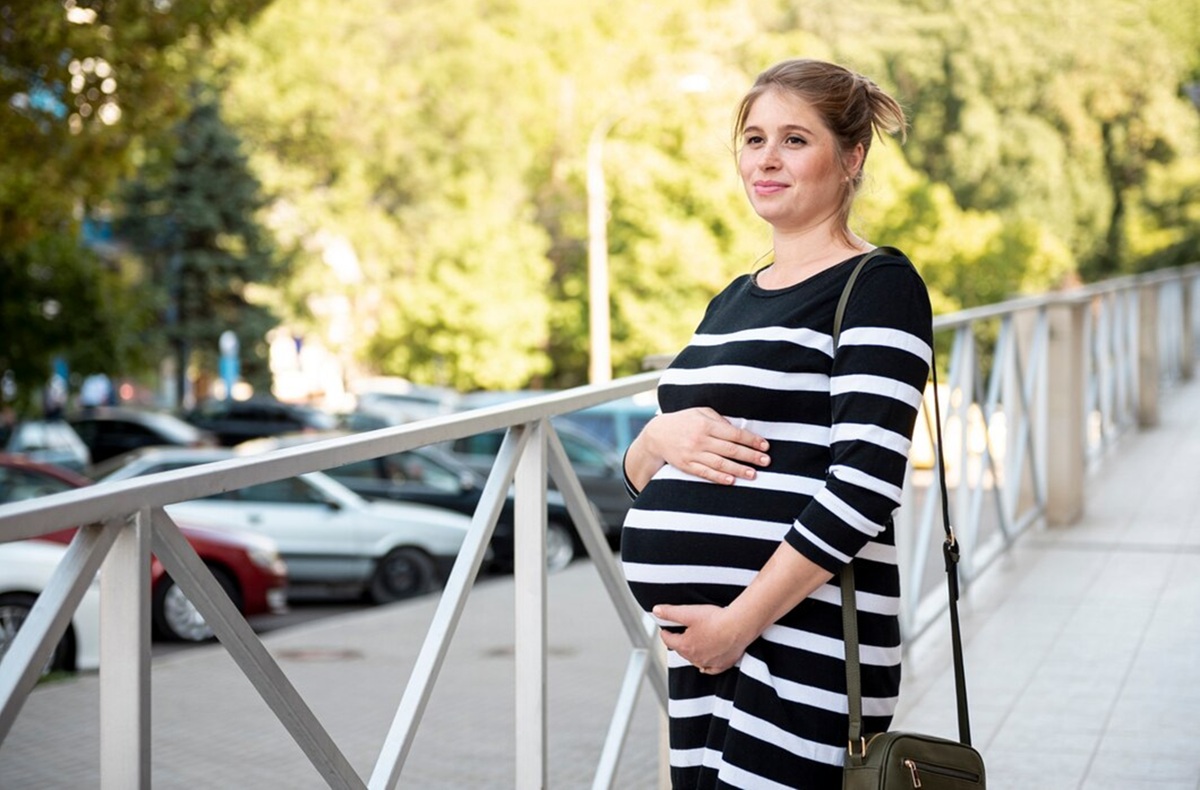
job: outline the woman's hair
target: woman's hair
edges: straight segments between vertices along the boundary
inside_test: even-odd
[[[899,134],[903,141],[906,127],[905,113],[899,103],[868,78],[833,63],[810,59],[790,59],[776,64],[760,74],[738,106],[734,128],[734,147],[739,150],[747,118],[755,101],[767,91],[774,88],[799,97],[813,107],[837,140],[840,153],[839,162],[848,178],[837,217],[841,229],[845,234],[853,200],[862,181],[863,170],[874,134]],[[863,161],[856,172],[846,171],[845,157],[859,144],[863,145]]]

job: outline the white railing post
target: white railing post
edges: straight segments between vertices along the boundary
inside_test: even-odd
[[[547,750],[547,684],[546,523],[547,474],[545,422],[539,421],[529,425],[530,437],[519,460],[515,475],[514,564],[515,607],[516,785],[521,790],[546,788],[548,779]]]
[[[148,790],[151,785],[150,700],[150,605],[151,525],[149,509],[143,509],[132,515],[118,534],[103,563],[100,575],[100,761],[102,790]]]
[[[1159,288],[1157,284],[1150,283],[1137,286],[1138,313],[1136,359],[1137,381],[1137,423],[1140,428],[1152,428],[1159,423],[1160,366],[1159,351]]]
[[[1085,427],[1087,419],[1085,361],[1085,318],[1090,302],[1080,301],[1054,305],[1049,309],[1050,335],[1048,354],[1047,419],[1048,425],[1046,451],[1047,465],[1046,516],[1050,525],[1067,525],[1075,522],[1083,513],[1086,457]]]
[[[1180,376],[1183,381],[1190,381],[1194,376],[1196,347],[1193,329],[1196,325],[1195,283],[1200,282],[1200,278],[1188,278],[1186,273],[1181,275],[1180,282],[1181,315],[1180,320]]]

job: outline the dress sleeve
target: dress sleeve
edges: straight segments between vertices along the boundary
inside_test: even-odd
[[[914,429],[932,357],[932,317],[928,291],[916,271],[904,259],[890,258],[869,264],[854,285],[847,305],[830,378],[831,414],[830,463],[822,486],[797,518],[786,538],[796,550],[834,574],[887,526],[899,503]]]

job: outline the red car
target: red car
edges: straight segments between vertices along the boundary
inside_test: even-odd
[[[210,530],[194,525],[179,524],[181,531],[244,616],[281,612],[286,609],[287,569],[273,541],[266,537],[248,533],[233,533]],[[184,641],[205,641],[213,636],[211,629],[167,573],[157,558],[152,558],[152,616],[155,633],[162,638]],[[0,503],[18,501],[89,485],[92,481],[67,469],[30,461],[19,456],[0,454]],[[42,540],[68,544],[75,533],[74,527],[42,536]]]

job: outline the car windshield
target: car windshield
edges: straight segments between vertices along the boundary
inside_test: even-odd
[[[16,502],[73,489],[75,486],[57,478],[24,469],[0,466],[0,503]]]

